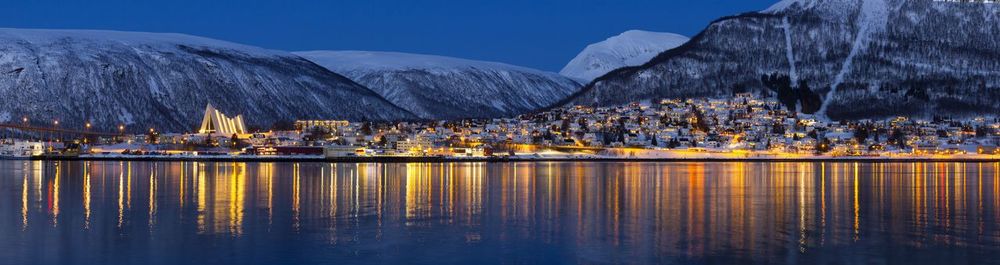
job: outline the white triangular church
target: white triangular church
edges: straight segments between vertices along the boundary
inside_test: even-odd
[[[234,118],[230,118],[216,109],[210,104],[208,104],[205,111],[205,115],[199,131],[200,134],[206,134],[210,133],[223,135],[240,134],[246,134],[246,128],[242,116],[238,115]]]

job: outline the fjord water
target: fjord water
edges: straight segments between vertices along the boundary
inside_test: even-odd
[[[670,264],[1000,264],[1000,165],[993,163],[607,163],[590,162],[386,164],[0,161],[0,264],[495,264],[499,263]]]

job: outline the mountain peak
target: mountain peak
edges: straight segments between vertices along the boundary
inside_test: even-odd
[[[367,88],[290,53],[181,34],[75,30],[0,29],[0,67],[5,73],[0,80],[0,106],[0,122],[9,121],[10,117],[28,116],[33,120],[62,120],[67,127],[80,126],[85,122],[97,128],[113,128],[123,124],[128,128],[155,128],[159,130],[181,132],[196,128],[207,106],[243,115],[250,126],[265,127],[280,121],[300,119],[398,120],[415,118],[412,114],[390,103]]]
[[[765,13],[775,13],[783,11],[793,7],[797,6],[801,8],[805,8],[813,5],[815,2],[811,0],[781,0],[763,11]]]
[[[613,70],[624,67],[640,65],[648,61],[660,53],[678,46],[688,41],[687,37],[678,34],[654,32],[639,30],[630,30],[615,36],[611,37],[603,41],[589,45],[562,69],[561,74],[584,82],[588,82]]]
[[[716,20],[701,33],[696,41],[658,57],[651,62],[623,71],[615,71],[591,82],[567,104],[612,105],[663,98],[720,97],[739,92],[755,92],[766,95],[781,93],[767,78],[784,77],[791,80],[789,86],[807,87],[815,96],[800,98],[799,103],[810,106],[808,111],[834,120],[902,116],[949,115],[953,116],[995,114],[1000,107],[997,100],[1000,83],[1000,45],[995,40],[1000,31],[997,12],[1000,6],[982,3],[903,0],[784,0],[761,13],[749,13]]]

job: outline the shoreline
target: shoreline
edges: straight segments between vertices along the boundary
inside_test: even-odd
[[[441,157],[339,157],[335,158],[313,157],[130,157],[123,156],[119,157],[28,157],[20,158],[0,157],[0,161],[5,160],[56,161],[138,161],[161,162],[251,162],[270,163],[274,162],[309,163],[457,163],[466,162],[483,163],[540,162],[852,162],[875,163],[906,163],[927,162],[931,163],[948,162],[971,163],[1000,163],[1000,157],[966,158],[923,158],[915,157],[911,158],[891,157],[826,157],[804,158],[773,158],[769,157],[747,158],[622,158],[600,157],[556,157],[552,158],[520,157],[489,157],[463,158]]]

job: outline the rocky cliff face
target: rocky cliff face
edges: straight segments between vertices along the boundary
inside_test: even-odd
[[[10,122],[27,116],[33,121],[47,123],[57,119],[67,128],[79,128],[88,121],[102,131],[112,130],[120,124],[134,130],[143,130],[153,127],[164,131],[181,132],[194,130],[200,122],[206,105],[211,104],[230,115],[243,114],[248,126],[267,127],[278,121],[292,121],[299,119],[395,120],[417,118],[409,112],[397,107],[363,86],[292,54],[186,35],[116,32],[104,31],[0,29],[0,122]]]
[[[777,74],[791,78],[793,84],[805,84],[821,97],[822,103],[816,113],[836,119],[871,118],[898,115],[949,115],[962,116],[1000,113],[1000,53],[1000,22],[1000,6],[991,4],[958,3],[916,0],[787,0],[765,11],[720,18],[686,44],[661,54],[644,65],[619,69],[593,82],[571,98],[559,103],[605,105],[660,98],[710,96],[724,96],[741,91],[766,91],[762,76]]]

